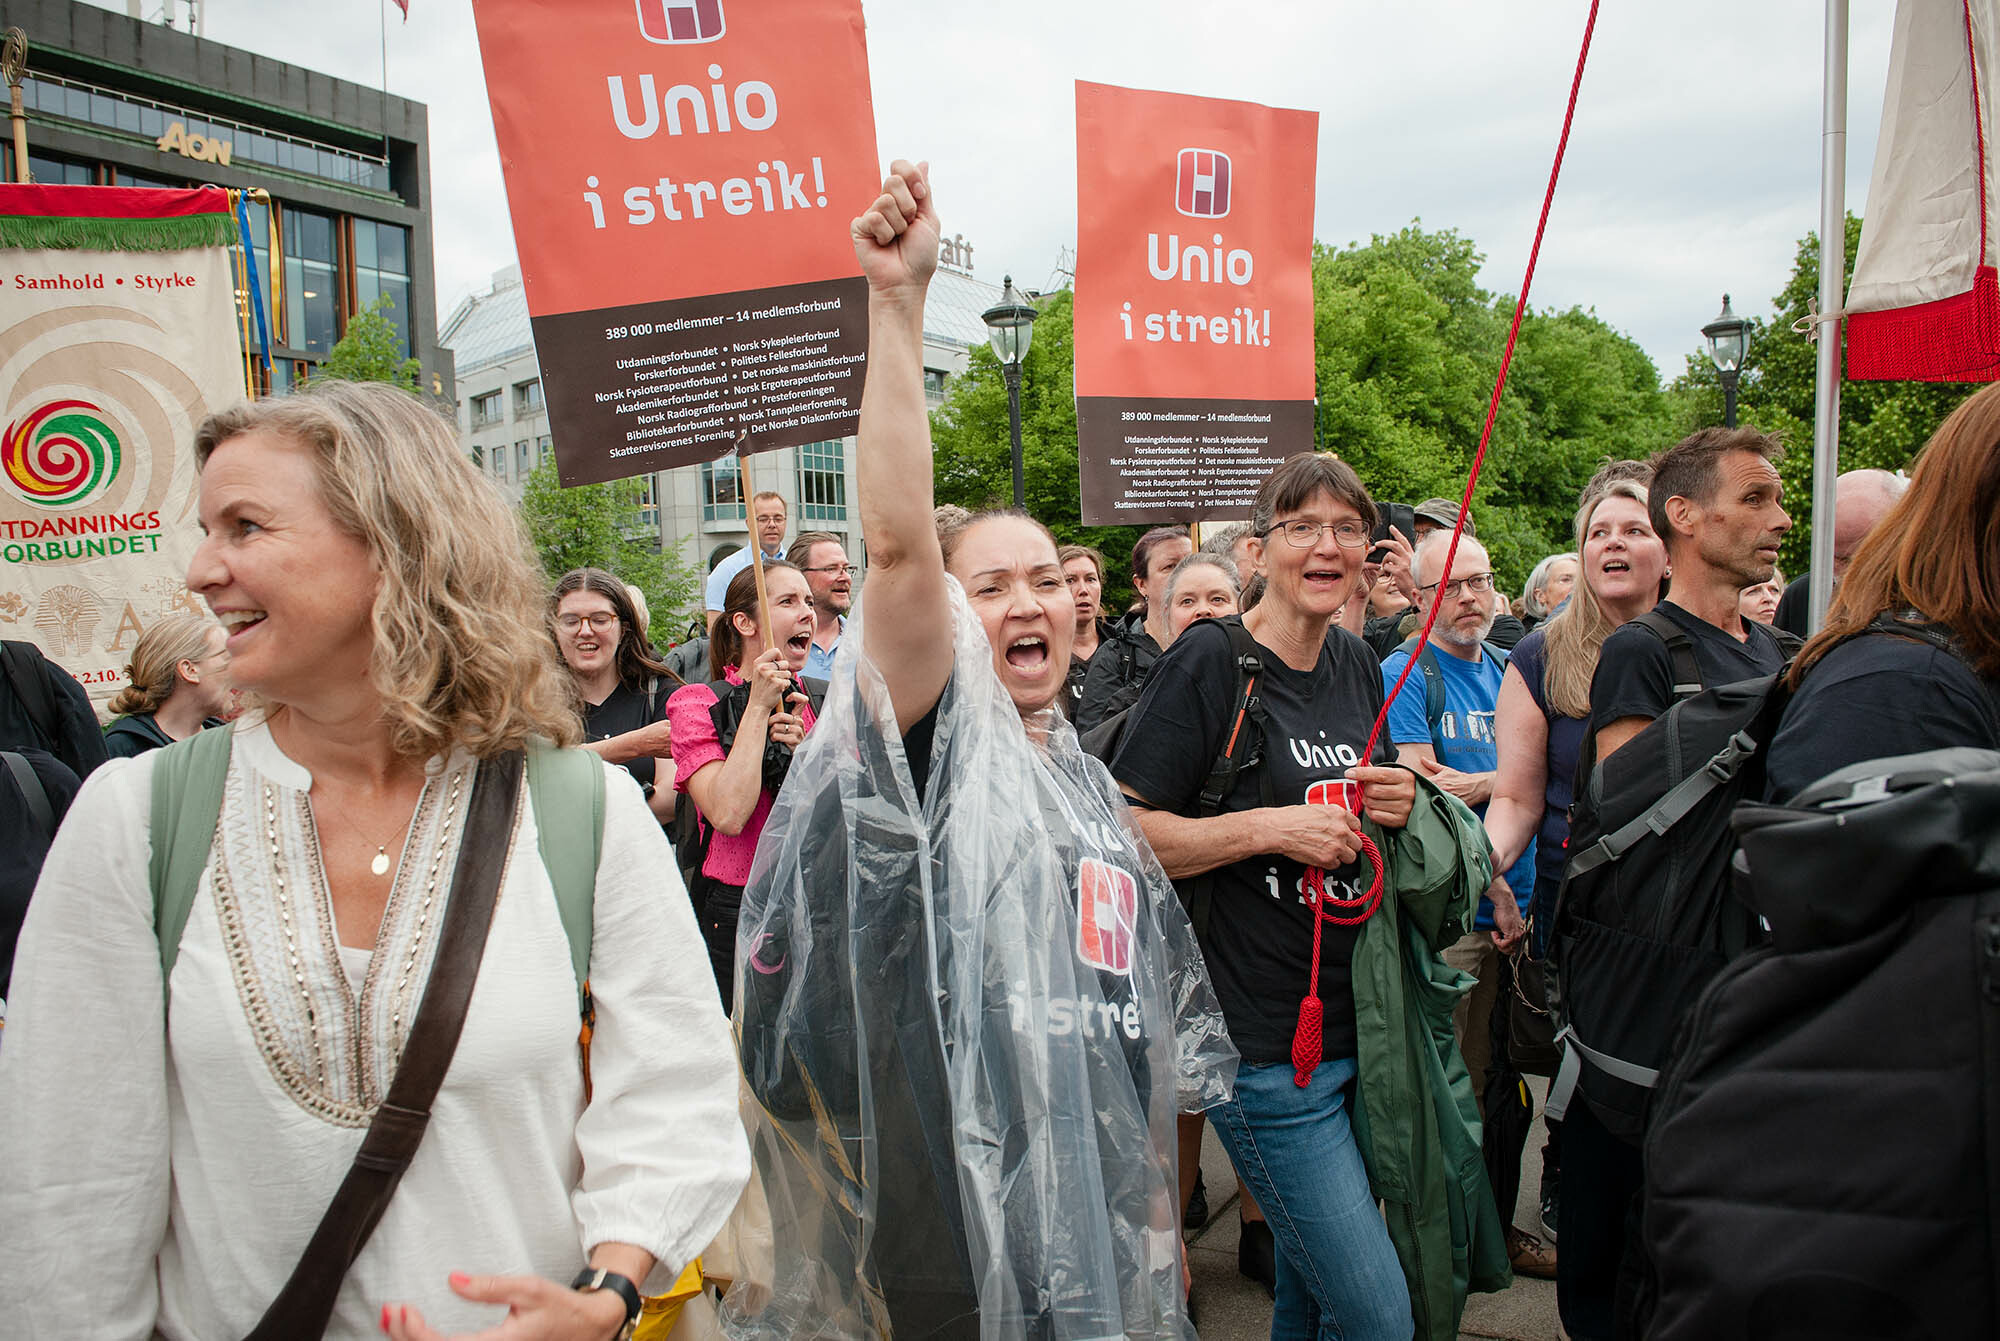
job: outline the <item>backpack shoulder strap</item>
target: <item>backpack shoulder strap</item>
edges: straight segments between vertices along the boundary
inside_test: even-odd
[[[1674,683],[1672,689],[1675,701],[1691,697],[1703,691],[1705,687],[1691,637],[1669,617],[1655,609],[1637,616],[1632,622],[1649,630],[1666,644],[1672,663]]]
[[[1438,746],[1437,738],[1445,713],[1445,689],[1442,672],[1434,651],[1427,640],[1421,643],[1413,636],[1404,642],[1399,650],[1405,651],[1418,663],[1424,682],[1426,720],[1434,749]]]
[[[580,994],[588,981],[596,880],[602,851],[605,793],[603,766],[597,754],[578,749],[561,749],[537,744],[527,750],[527,780],[538,833],[538,849],[553,886],[562,924],[570,945],[572,964]]]
[[[797,678],[808,698],[808,702],[816,717],[821,714],[830,685],[828,681],[800,674]]]
[[[1257,687],[1263,672],[1261,650],[1237,616],[1216,621],[1226,632],[1236,673],[1236,686],[1231,702],[1223,747],[1213,762],[1198,799],[1198,817],[1217,816],[1241,769],[1257,762],[1266,733],[1266,712]],[[1260,770],[1265,805],[1273,805],[1269,769]]]
[[[12,775],[23,796],[37,829],[44,834],[53,837],[57,827],[53,809],[45,788],[30,762],[22,754],[12,751],[0,751],[0,761]]]
[[[204,868],[212,850],[226,783],[234,731],[228,727],[199,731],[181,741],[151,752],[152,764],[149,874],[164,987],[170,980],[181,939]]]

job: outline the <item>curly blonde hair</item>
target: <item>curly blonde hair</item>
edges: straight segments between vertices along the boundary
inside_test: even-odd
[[[251,431],[275,434],[310,449],[322,497],[335,525],[365,543],[382,577],[372,612],[371,682],[381,697],[394,748],[404,756],[426,758],[458,745],[484,759],[539,738],[570,746],[582,737],[568,679],[546,635],[546,589],[518,519],[458,449],[454,427],[410,394],[386,384],[325,381],[290,395],[237,405],[207,417],[195,435],[195,455],[199,467],[225,442]]]

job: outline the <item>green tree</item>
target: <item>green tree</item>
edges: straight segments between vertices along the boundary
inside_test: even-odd
[[[1503,351],[1514,302],[1479,288],[1480,255],[1472,242],[1451,230],[1428,232],[1417,224],[1343,248],[1316,245],[1313,266],[1318,447],[1348,459],[1377,498],[1405,502],[1462,494]],[[1543,554],[1569,549],[1576,495],[1603,458],[1649,455],[1671,440],[1671,414],[1654,365],[1639,346],[1588,310],[1527,315],[1475,502],[1476,525],[1504,582],[1516,589]],[[1071,295],[1065,291],[1046,300],[1023,371],[1024,468],[1028,508],[1063,540],[1096,545],[1113,561],[1105,601],[1112,609],[1128,592],[1129,553],[1137,528],[1081,527],[1078,502]],[[982,346],[932,419],[939,500],[976,508],[1012,500],[1005,387],[997,361]]]
[[[1816,232],[1801,239],[1790,279],[1772,301],[1775,312],[1770,322],[1753,321],[1751,342],[1739,383],[1738,422],[1781,435],[1789,448],[1779,467],[1785,488],[1785,506],[1795,523],[1782,548],[1780,567],[1788,577],[1805,572],[1810,553],[1817,344],[1793,327],[1810,312],[1819,290],[1819,244]],[[1950,411],[1978,387],[1973,384],[1842,380],[1838,460],[1841,471],[1865,468],[1904,469]],[[1723,401],[1720,378],[1704,350],[1688,355],[1686,369],[1668,389],[1679,436],[1722,421]],[[1851,281],[1862,221],[1851,213],[1846,216],[1844,289]]]
[[[644,491],[643,480],[637,477],[565,489],[559,483],[553,458],[538,465],[524,481],[521,513],[546,576],[552,582],[575,567],[600,567],[644,591],[651,611],[653,640],[663,647],[679,640],[699,610],[699,578],[696,566],[676,549],[662,551],[655,533],[637,524]]]
[[[1320,447],[1349,460],[1377,498],[1414,503],[1428,496],[1460,497],[1482,429],[1513,313],[1513,298],[1493,296],[1476,283],[1482,258],[1471,241],[1450,230],[1427,232],[1415,223],[1399,232],[1345,248],[1316,247],[1314,268]],[[1668,430],[1668,410],[1654,366],[1641,348],[1588,310],[1526,314],[1473,506],[1478,533],[1505,585],[1516,589],[1543,554],[1569,549],[1576,495],[1601,460],[1657,451]]]
[[[346,332],[333,346],[320,370],[321,376],[350,381],[377,381],[391,383],[413,393],[419,391],[420,363],[417,358],[405,356],[397,329],[384,313],[391,301],[388,295],[382,295],[368,307],[357,312],[348,320]]]

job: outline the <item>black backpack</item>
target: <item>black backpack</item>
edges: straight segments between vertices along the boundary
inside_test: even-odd
[[[1574,1087],[1609,1132],[1636,1146],[1643,1133],[1647,1104],[1684,1009],[1723,965],[1759,940],[1758,920],[1730,894],[1730,862],[1736,848],[1728,819],[1738,802],[1763,795],[1763,755],[1789,699],[1782,674],[1704,689],[1691,638],[1675,622],[1654,610],[1634,620],[1663,639],[1673,660],[1675,703],[1606,761],[1596,761],[1594,732],[1586,734],[1570,817],[1569,858],[1555,913],[1548,959],[1549,998],[1565,1053],[1550,1099],[1558,1105]],[[1776,631],[1789,660],[1799,642]]]
[[[700,818],[691,796],[682,797],[666,830],[676,852],[677,864],[698,916],[702,908],[702,869],[715,831]],[[709,712],[725,755],[732,748],[749,695],[749,682],[733,683],[725,679],[708,683],[716,699]],[[775,793],[783,787],[793,755],[792,747],[767,740],[763,760],[763,786]],[[822,710],[829,682],[801,675],[795,676],[817,718]]]
[[[1852,765],[1811,786],[1787,805],[1744,804],[1734,816],[1740,894],[1770,921],[1772,941],[1721,970],[1698,997],[1660,1081],[1646,1138],[1638,1333],[1657,1341],[1789,1338],[1947,1341],[2000,1334],[2000,753],[1952,749]]]

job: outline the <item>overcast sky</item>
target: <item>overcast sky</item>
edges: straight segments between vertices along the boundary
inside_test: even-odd
[[[1472,237],[1485,257],[1484,286],[1518,291],[1589,5],[1587,0],[1400,0],[1366,5],[1335,0],[1019,0],[1014,5],[871,0],[866,5],[878,144],[884,155],[930,157],[945,228],[973,242],[976,274],[1045,286],[1077,234],[1073,85],[1075,78],[1310,109],[1320,112],[1316,237],[1340,245],[1420,221]],[[1818,226],[1824,0],[1676,0],[1676,4],[1607,4],[1601,11],[1568,154],[1531,300],[1538,309],[1584,306],[1640,342],[1667,378],[1677,375],[1727,289],[1739,313],[1768,316],[1802,236]],[[375,87],[384,79],[380,9],[387,7],[387,88],[429,106],[440,315],[515,257],[470,0],[411,0],[408,23],[386,0],[208,0],[206,36]],[[1851,21],[1847,199],[1864,210],[1889,54],[1893,3],[1861,0]],[[572,5],[632,0],[550,0],[549,43],[561,42],[560,12]],[[150,17],[166,0],[142,0]]]

